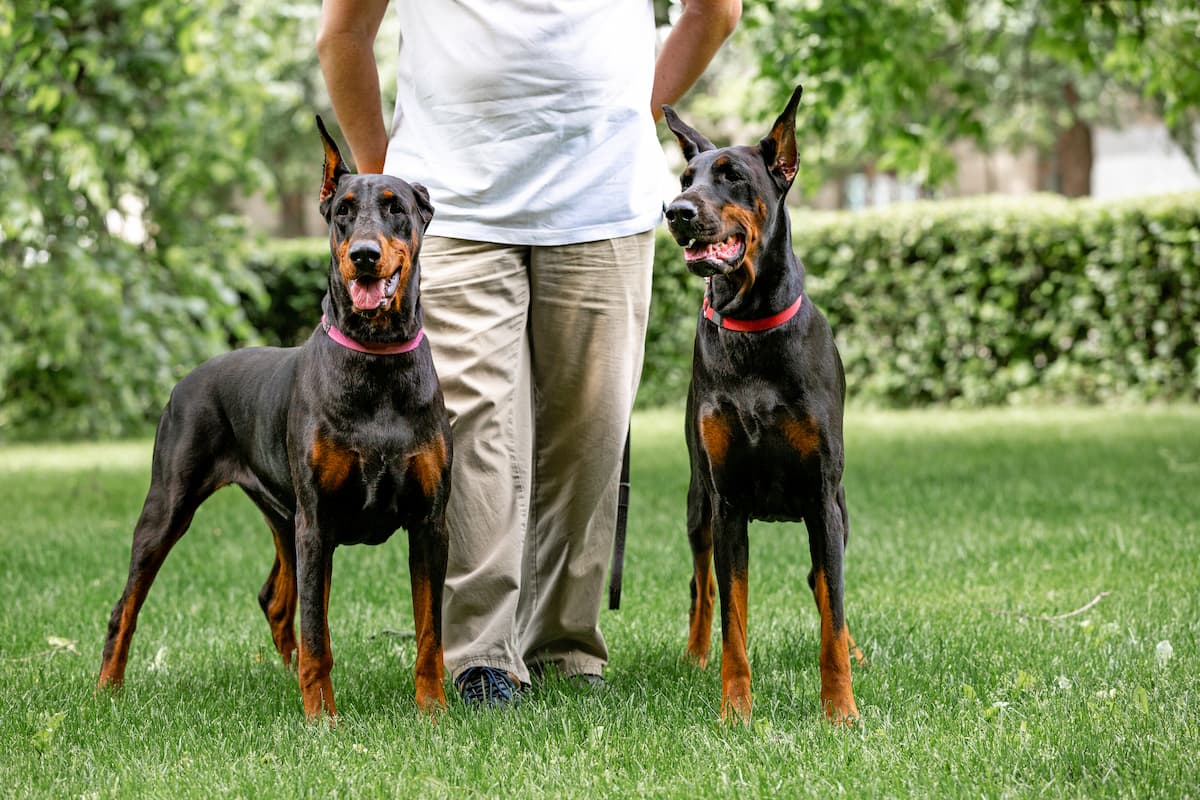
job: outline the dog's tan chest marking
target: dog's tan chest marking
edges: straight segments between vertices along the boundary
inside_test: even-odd
[[[318,485],[327,492],[335,491],[345,483],[352,469],[358,461],[358,456],[354,451],[343,447],[319,434],[314,441],[310,453],[309,462]]]
[[[699,432],[701,441],[712,465],[717,466],[724,464],[730,444],[731,432],[729,423],[716,413],[710,413],[701,416],[699,422]]]
[[[447,450],[445,441],[440,433],[429,444],[413,453],[409,460],[409,472],[417,481],[426,497],[434,497],[441,486],[442,477],[447,461]]]
[[[803,457],[807,458],[817,453],[820,445],[820,431],[813,417],[793,418],[782,419],[780,425],[784,438],[790,447]]]

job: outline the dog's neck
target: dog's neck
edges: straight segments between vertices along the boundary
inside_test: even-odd
[[[344,333],[323,315],[321,321],[321,325],[330,339],[347,349],[366,354],[379,355],[396,355],[410,352],[419,346],[424,337],[424,329],[419,329],[415,337],[405,341],[394,343],[380,343],[362,342],[352,339]]]
[[[733,319],[755,319],[769,317],[792,305],[804,291],[804,268],[792,249],[790,223],[786,210],[784,198],[780,198],[777,207],[762,230],[761,243],[755,255],[755,275],[752,285],[743,291],[744,277],[739,271],[727,276],[714,276],[710,283],[710,301],[713,308],[723,316]]]
[[[350,339],[368,346],[377,345],[396,345],[416,339],[423,326],[423,316],[419,295],[419,267],[414,259],[412,271],[404,291],[386,310],[367,315],[354,311],[353,303],[335,265],[331,263],[328,289],[322,301],[322,312],[326,322],[334,326]]]

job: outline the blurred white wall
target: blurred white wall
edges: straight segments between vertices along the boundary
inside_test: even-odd
[[[1095,128],[1093,138],[1095,158],[1092,171],[1092,196],[1098,198],[1112,198],[1200,189],[1200,174],[1179,147],[1171,141],[1164,126],[1160,124],[1139,123],[1121,129]],[[1196,126],[1196,141],[1200,143],[1200,126]]]

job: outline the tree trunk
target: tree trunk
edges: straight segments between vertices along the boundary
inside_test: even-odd
[[[311,235],[307,225],[306,211],[312,202],[311,192],[303,193],[291,190],[285,190],[280,193],[281,215],[279,223],[279,234],[284,237],[295,237]]]
[[[1055,146],[1058,182],[1057,191],[1068,197],[1083,197],[1091,195],[1091,174],[1094,157],[1091,127],[1078,114],[1077,109],[1080,98],[1074,86],[1068,82],[1064,90],[1064,98],[1075,122],[1059,136]]]

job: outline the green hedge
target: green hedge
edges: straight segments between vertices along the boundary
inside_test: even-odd
[[[143,248],[107,236],[55,244],[58,256],[4,238],[10,217],[0,221],[0,291],[5,309],[0,318],[0,441],[100,438],[151,433],[173,385],[193,366],[241,341],[254,341],[256,334],[241,310],[259,295],[258,287],[236,253],[237,244],[218,233],[211,253],[188,247]]]
[[[913,406],[933,404],[988,405],[1025,402],[1188,401],[1200,400],[1200,195],[1192,194],[1110,203],[1066,200],[1055,196],[992,198],[906,204],[879,211],[852,213],[793,212],[795,248],[808,269],[808,291],[832,322],[846,368],[851,401],[860,405]],[[646,359],[638,402],[643,407],[682,403],[689,379],[693,338],[703,282],[686,272],[680,248],[659,228]],[[327,245],[323,238],[278,243],[269,262],[254,267],[268,291],[269,304],[246,312],[268,342],[287,344],[302,341],[316,322],[316,302],[325,288]]]
[[[798,224],[794,238],[809,275],[809,290],[834,325],[854,400],[899,407],[934,403],[981,405],[1043,401],[1098,402],[1115,400],[1192,401],[1200,399],[1200,193],[1119,202],[1071,201],[1055,196],[980,199],[904,205],[880,212],[832,215]]]
[[[809,293],[832,321],[846,367],[851,402],[860,405],[991,405],[1015,402],[1200,401],[1200,193],[1111,203],[1045,197],[917,203],[866,213],[794,213],[796,250],[807,265]],[[0,332],[7,356],[0,358],[0,439],[147,432],[172,383],[205,355],[231,344],[259,341],[287,345],[302,342],[319,319],[319,300],[326,287],[328,246],[324,238],[275,242],[238,281],[213,279],[182,267],[170,293],[147,305],[130,296],[127,287],[145,284],[145,276],[123,282],[126,302],[89,291],[88,312],[49,318],[30,302],[48,293],[24,283],[41,271],[0,264],[0,289],[15,302]],[[639,406],[680,404],[685,396],[702,281],[686,272],[679,247],[660,228],[655,258],[650,325]],[[146,329],[143,306],[161,312]],[[208,320],[207,335],[198,335],[196,319]],[[62,329],[58,341],[46,333]]]
[[[261,253],[267,257],[253,260],[249,267],[266,289],[266,301],[244,304],[249,321],[258,331],[266,344],[278,346],[293,346],[304,342],[321,319],[320,301],[327,289],[330,252],[328,239],[315,237],[272,241]]]

